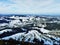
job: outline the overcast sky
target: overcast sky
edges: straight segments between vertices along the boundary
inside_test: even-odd
[[[60,0],[0,0],[0,14],[60,14]]]

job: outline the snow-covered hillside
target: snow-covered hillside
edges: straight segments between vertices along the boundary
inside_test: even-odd
[[[32,30],[27,33],[23,32],[25,33],[19,33],[9,36],[1,38],[4,40],[9,40],[10,38],[21,41],[24,40],[26,42],[28,42],[35,43],[34,39],[40,40],[39,41],[40,43],[43,39],[44,44],[47,45],[51,45],[55,44],[59,45],[60,43],[58,42],[60,39],[60,38],[57,37],[56,39],[56,37],[52,35],[48,35],[48,33],[46,36],[42,34],[35,30]],[[57,40],[57,38],[58,38],[58,39]]]
[[[3,40],[8,40],[12,38],[13,39],[19,41],[21,41],[33,43],[39,42],[40,44],[41,42],[45,45],[55,45],[53,44],[57,45],[60,45],[60,37],[53,35],[49,34],[50,30],[43,28],[46,27],[46,23],[45,25],[38,22],[43,20],[40,20],[40,18],[36,18],[35,20],[35,17],[23,17],[15,16],[11,16],[9,17],[4,17],[0,19],[3,20],[10,21],[8,23],[4,22],[5,23],[0,23],[0,39]],[[36,23],[37,20],[38,25]],[[42,26],[39,27],[40,24]],[[44,19],[44,21],[45,21],[45,20]]]

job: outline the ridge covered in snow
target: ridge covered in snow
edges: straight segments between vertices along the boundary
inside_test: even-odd
[[[12,32],[12,30],[10,29],[4,29],[6,30],[2,30],[1,29],[0,34],[3,34],[5,32]]]
[[[60,40],[60,37],[58,40],[54,35],[54,38],[51,34],[50,37],[47,33],[47,36],[44,35],[35,30],[32,30],[27,33],[23,32],[25,33],[19,33],[6,37],[1,38],[4,40],[9,40],[10,38],[21,41],[24,40],[26,42],[36,43],[32,40],[36,39],[39,40],[40,43],[43,39],[44,43],[44,44],[48,45],[59,44],[60,44],[58,41]],[[52,38],[52,39],[51,40],[51,38]],[[53,41],[53,39],[54,39],[54,40]],[[55,40],[56,40],[56,41],[55,42]]]

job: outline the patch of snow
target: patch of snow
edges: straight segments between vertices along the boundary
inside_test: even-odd
[[[13,20],[9,23],[9,27],[13,27],[11,28],[15,27],[18,27],[22,25],[23,24],[19,21],[21,20]]]
[[[40,31],[44,33],[49,33],[50,31],[43,28],[40,28]]]
[[[6,26],[9,24],[7,23],[2,23],[1,25],[0,23],[0,27],[3,26],[1,27]]]
[[[9,32],[13,31],[10,29],[6,29],[1,31],[0,30],[0,34],[1,34],[8,31]]]

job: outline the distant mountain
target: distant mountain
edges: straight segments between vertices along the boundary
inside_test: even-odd
[[[0,18],[0,40],[2,41],[6,40],[4,41],[9,41],[14,40],[19,42],[23,42],[27,43],[25,42],[33,44],[39,43],[40,44],[41,43],[43,45],[60,45],[60,37],[57,36],[53,34],[49,34],[49,31],[50,33],[52,29],[55,29],[60,28],[60,27],[57,26],[60,26],[59,24],[60,24],[60,23],[57,23],[59,21],[60,21],[60,20],[57,20],[56,18],[52,16],[52,18],[49,16],[50,17],[46,16],[41,15],[43,16],[40,15],[40,18],[38,14],[37,16],[35,15],[32,16],[31,14],[30,16],[26,15],[14,15],[10,14],[12,15],[1,15]],[[56,23],[54,22],[53,21],[57,21]],[[49,23],[45,23],[48,21]],[[49,22],[50,21],[52,21],[52,22],[53,23]],[[42,20],[43,23],[41,23]],[[37,24],[38,22],[38,26]],[[59,17],[59,19],[60,19],[60,18]],[[36,19],[37,19],[37,20],[36,21]]]

